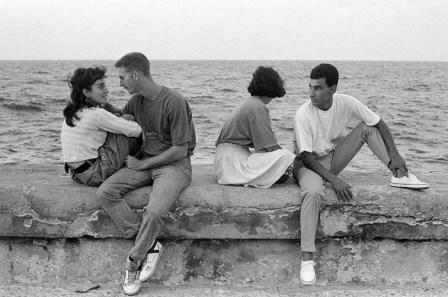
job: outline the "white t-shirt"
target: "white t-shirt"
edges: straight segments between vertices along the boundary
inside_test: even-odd
[[[141,134],[142,128],[135,122],[118,117],[102,108],[93,107],[91,108],[84,108],[76,113],[80,120],[73,119],[74,127],[68,126],[64,120],[62,125],[61,134],[61,142],[63,158],[64,162],[78,162],[98,157],[98,148],[104,144],[107,136],[107,132],[119,134],[123,134],[129,137],[137,137]]]
[[[305,151],[313,153],[316,157],[322,157],[333,151],[339,141],[349,134],[352,129],[356,127],[359,123],[363,122],[370,126],[374,126],[380,121],[380,117],[365,105],[352,96],[341,94],[334,94],[332,106],[326,111],[320,109],[312,105],[311,101],[304,103],[298,110],[295,115],[294,124],[295,138],[299,152],[298,153]]]

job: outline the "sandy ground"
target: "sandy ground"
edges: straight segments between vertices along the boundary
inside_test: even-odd
[[[407,286],[399,287],[381,287],[377,286],[373,287],[345,286],[323,286],[276,288],[263,289],[255,288],[227,287],[216,287],[208,286],[204,287],[192,286],[166,287],[145,285],[137,296],[166,297],[241,297],[263,297],[267,296],[284,297],[373,297],[437,297],[448,296],[448,286],[420,287]],[[47,286],[29,285],[15,283],[0,285],[0,296],[23,297],[21,296],[46,297],[97,297],[127,296],[122,293],[118,284],[116,287],[110,286],[103,286],[85,293],[78,293],[74,291],[81,288],[76,285],[68,285],[63,288],[58,288]]]

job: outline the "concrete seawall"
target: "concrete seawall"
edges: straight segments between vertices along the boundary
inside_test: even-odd
[[[160,237],[166,246],[158,271],[151,282],[167,285],[197,284],[269,286],[281,283],[297,283],[300,260],[299,235],[300,200],[298,187],[292,182],[265,190],[216,185],[211,166],[193,166],[193,183],[184,193],[165,220],[166,225]],[[343,174],[353,187],[355,198],[349,203],[340,206],[332,190],[327,189],[328,194],[321,214],[318,235],[317,271],[320,284],[343,283],[372,284],[445,284],[448,278],[448,184],[440,175],[425,176],[424,180],[431,181],[431,189],[416,191],[389,187],[387,171],[366,174],[351,171]],[[87,279],[98,282],[113,282],[120,279],[127,251],[132,244],[132,240],[123,237],[95,200],[95,189],[76,184],[64,174],[60,165],[34,166],[3,166],[1,171],[0,200],[0,280],[4,282],[14,281],[34,283],[49,282],[74,282]],[[126,198],[133,207],[138,209],[145,205],[151,188],[147,187],[130,193]]]

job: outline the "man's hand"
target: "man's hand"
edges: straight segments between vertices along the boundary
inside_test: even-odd
[[[144,169],[142,161],[132,156],[128,155],[125,160],[127,168],[138,171]]]
[[[121,114],[121,109],[118,108],[111,104],[112,103],[107,102],[103,104],[102,107],[106,110],[118,116],[122,115]]]
[[[125,119],[129,121],[135,121],[135,119],[133,115],[129,114],[124,114],[120,116],[122,117],[121,118]]]
[[[391,158],[391,162],[390,160],[389,168],[392,172],[395,177],[409,176],[408,175],[408,171],[405,160],[401,157],[402,156],[398,154],[392,157]]]
[[[335,178],[331,183],[339,201],[342,202],[349,202],[353,196],[353,195],[351,191],[351,186],[339,178]]]

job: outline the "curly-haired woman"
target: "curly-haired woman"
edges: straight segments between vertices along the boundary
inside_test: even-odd
[[[282,98],[285,94],[282,77],[271,67],[260,66],[256,70],[248,87],[248,92],[252,95],[233,111],[230,117],[226,120],[216,143],[215,172],[218,184],[251,186],[261,188],[268,188],[277,183],[286,181],[290,174],[295,155],[279,146],[271,127],[271,121],[267,105],[275,98]]]
[[[106,69],[102,67],[92,67],[90,68],[77,68],[71,77],[69,83],[71,90],[70,99],[63,111],[64,119],[61,131],[61,137],[62,153],[66,171],[70,173],[74,181],[90,186],[98,186],[108,177],[123,166],[126,156],[135,154],[138,149],[138,141],[136,137],[140,136],[142,129],[138,124],[123,117],[119,117],[102,108],[106,105],[108,92],[105,81],[106,75]]]

